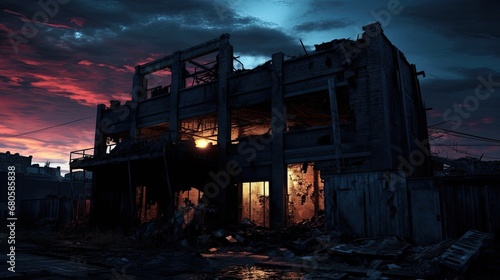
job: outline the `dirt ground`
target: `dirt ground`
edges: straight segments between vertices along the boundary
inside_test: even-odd
[[[286,229],[279,232],[249,226],[215,231],[192,239],[182,235],[178,240],[165,240],[165,235],[160,238],[153,233],[147,238],[137,234],[138,230],[132,232],[100,231],[82,226],[70,228],[60,228],[42,226],[34,228],[20,228],[17,233],[16,248],[16,273],[8,271],[6,267],[0,271],[0,279],[116,279],[120,280],[159,279],[497,279],[500,271],[500,257],[494,250],[486,249],[461,273],[439,266],[432,262],[433,257],[441,253],[455,241],[451,240],[436,245],[425,247],[409,244],[395,238],[375,240],[348,241],[344,238],[306,226]],[[353,254],[356,248],[370,249],[375,245],[382,249],[376,254]],[[3,247],[0,261],[5,264],[7,248]]]

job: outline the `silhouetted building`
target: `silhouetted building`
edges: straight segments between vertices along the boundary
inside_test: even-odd
[[[411,235],[408,215],[406,178],[432,175],[428,152],[427,125],[416,69],[386,37],[379,23],[365,26],[363,36],[357,40],[342,39],[316,45],[315,52],[285,60],[284,53],[275,53],[267,63],[253,69],[233,70],[233,50],[227,33],[221,37],[136,67],[131,99],[124,104],[113,100],[109,107],[98,105],[94,148],[72,152],[71,168],[93,171],[91,221],[100,226],[137,224],[145,215],[141,211],[154,204],[155,215],[170,216],[181,204],[200,201],[217,207],[219,221],[236,222],[248,218],[261,225],[276,227],[308,219],[324,209],[328,227],[350,227],[357,233],[372,236],[383,233]],[[363,206],[366,201],[378,211],[378,217],[366,217],[366,210],[351,211],[353,205]]]
[[[23,156],[19,155],[19,153],[12,154],[8,151],[4,153],[0,153],[0,171],[5,171],[10,166],[14,166],[17,172],[24,173],[26,172],[26,168],[32,165],[32,156]]]
[[[37,221],[47,218],[61,222],[68,222],[73,219],[79,217],[83,217],[86,210],[85,205],[86,201],[85,197],[90,197],[90,183],[85,184],[82,180],[76,179],[74,183],[64,179],[61,175],[61,171],[60,167],[50,167],[48,162],[43,166],[36,164],[32,164],[32,156],[23,156],[18,153],[13,154],[8,152],[4,153],[0,153],[0,187],[1,191],[0,200],[0,216],[6,216],[7,200],[8,166],[15,166],[15,186],[16,214],[19,219],[19,223],[25,226],[33,225]],[[87,204],[90,204],[89,198]],[[72,201],[74,204],[72,208]]]

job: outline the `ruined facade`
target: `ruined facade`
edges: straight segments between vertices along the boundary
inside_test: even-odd
[[[233,68],[240,63],[234,57],[228,33],[221,37],[136,67],[131,99],[124,104],[112,100],[110,106],[98,105],[94,148],[71,152],[71,170],[84,169],[93,172],[91,220],[95,225],[133,225],[152,216],[170,216],[181,206],[202,202],[215,207],[216,223],[238,222],[247,219],[264,226],[276,227],[299,222],[324,210],[328,228],[344,228],[367,235],[392,232],[409,233],[406,178],[430,175],[426,121],[416,69],[385,36],[378,22],[364,27],[364,34],[357,40],[342,39],[316,45],[316,51],[285,60],[284,53],[275,53],[267,63],[250,70]],[[377,204],[380,209],[375,218],[360,208],[366,201]]]

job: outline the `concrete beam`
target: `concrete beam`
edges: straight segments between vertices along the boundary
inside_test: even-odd
[[[179,55],[181,61],[185,61],[199,57],[210,53],[218,50],[220,46],[228,42],[229,42],[229,34],[226,33],[217,38],[181,51],[179,51],[173,54],[142,65],[140,67],[140,75],[146,75],[172,66],[173,62],[177,60],[177,55]]]

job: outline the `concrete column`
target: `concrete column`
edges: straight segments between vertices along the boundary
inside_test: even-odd
[[[171,67],[172,78],[170,98],[169,128],[170,132],[170,137],[172,141],[177,141],[178,139],[179,124],[178,115],[178,102],[179,90],[185,87],[185,81],[183,77],[184,67],[183,63],[180,60],[180,52],[177,52]]]
[[[341,140],[339,120],[338,110],[338,106],[336,96],[336,89],[334,79],[329,79],[328,82],[330,108],[332,124],[332,128],[333,142],[335,149],[335,153],[337,157],[336,162],[336,172],[341,172]]]
[[[270,188],[270,226],[274,228],[285,225],[286,223],[287,204],[285,200],[287,191],[286,168],[284,161],[283,133],[286,126],[286,120],[283,95],[283,53],[277,53],[272,55],[272,70],[271,74],[272,78],[271,96],[272,110],[272,174]]]
[[[106,107],[104,104],[100,104],[97,106],[96,125],[95,133],[94,152],[94,157],[98,157],[106,153],[106,139],[105,135],[104,130],[106,124],[102,118],[102,114]],[[99,198],[100,197],[99,190],[97,187],[98,183],[98,178],[101,178],[99,172],[94,172],[92,180],[91,193],[92,194],[91,198],[90,211],[89,224],[93,226],[97,225],[100,211]],[[74,211],[73,196],[73,190],[71,196],[71,201],[72,211]],[[71,174],[71,179],[74,174]],[[72,169],[70,169],[71,173],[72,173]]]
[[[95,135],[94,148],[94,157],[97,157],[102,155],[105,154],[106,150],[106,136],[104,132],[105,127],[107,124],[103,121],[102,116],[102,114],[106,107],[104,104],[100,104],[97,106],[96,123]]]
[[[135,66],[135,73],[133,78],[132,99],[130,110],[130,126],[129,135],[132,140],[136,139],[137,133],[137,102],[143,98],[146,93],[146,89],[144,87],[144,77],[140,73],[140,66]]]
[[[384,34],[379,23],[373,23],[362,28],[365,32],[363,36],[367,38],[368,45],[362,49],[362,55],[366,58],[368,74],[367,74],[369,89],[366,100],[369,102],[368,112],[370,121],[370,133],[372,170],[392,168],[391,144],[390,130],[391,124],[389,118],[389,98],[388,93],[391,88],[389,76],[386,72],[391,70],[392,64],[387,63],[389,60],[385,59],[383,55],[388,43],[382,34]]]
[[[228,106],[228,77],[232,71],[233,51],[232,47],[229,43],[227,38],[222,38],[220,44],[218,56],[218,99],[217,104],[218,108],[218,112],[217,116],[218,120],[218,129],[217,144],[219,148],[218,161],[219,170],[225,170],[227,161],[227,151],[230,140],[231,132],[231,123],[230,112]],[[233,203],[234,199],[229,199],[231,193],[235,191],[234,189],[229,190],[228,188],[232,188],[232,184],[230,184],[225,188],[221,189],[217,198],[220,213],[222,214],[222,222],[228,222],[231,220],[233,215],[229,209],[236,209],[237,205]]]
[[[408,155],[412,151],[411,144],[412,139],[411,134],[411,129],[409,121],[411,117],[409,110],[409,106],[407,103],[407,96],[411,101],[411,93],[406,93],[406,88],[404,83],[405,81],[402,76],[401,71],[402,66],[401,57],[402,54],[399,50],[395,49],[393,53],[395,61],[395,65],[396,69],[395,69],[397,76],[396,82],[401,95],[401,105],[403,118],[403,123],[402,125],[404,128],[402,148],[404,154]],[[396,131],[390,131],[393,133],[399,133]],[[395,110],[397,108],[391,108]],[[396,162],[392,164],[397,164]],[[392,112],[389,113],[392,114]]]
[[[229,43],[227,38],[222,38],[218,56],[218,128],[218,138],[217,138],[219,149],[219,153],[225,160],[227,153],[227,146],[230,140],[231,132],[231,126],[230,113],[228,107],[228,78],[233,68],[233,51],[232,47]]]

